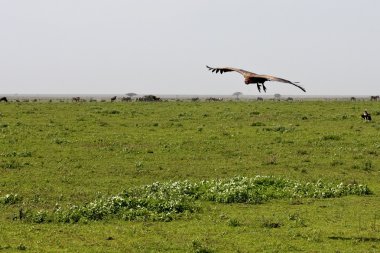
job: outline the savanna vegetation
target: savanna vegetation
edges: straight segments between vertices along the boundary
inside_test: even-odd
[[[379,183],[380,153],[380,103],[368,101],[239,101],[199,102],[182,101],[160,102],[47,102],[13,102],[0,104],[0,251],[59,252],[310,252],[376,252],[380,250],[380,187]],[[359,115],[367,108],[372,114],[373,122],[364,122]]]

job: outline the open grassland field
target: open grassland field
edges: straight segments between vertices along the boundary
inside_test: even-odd
[[[18,103],[0,103],[0,251],[57,252],[305,252],[380,252],[380,103],[367,101],[347,102],[330,101],[194,102],[145,102],[117,103],[105,102],[62,103],[50,102]],[[367,108],[373,117],[373,122],[364,122],[359,116]]]

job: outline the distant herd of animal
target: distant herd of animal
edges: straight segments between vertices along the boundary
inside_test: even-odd
[[[130,97],[122,97],[121,96],[120,101],[124,102],[139,101],[151,102],[158,101],[162,101],[162,99],[161,98],[154,95],[146,95],[144,96],[133,99],[129,96]],[[87,100],[78,96],[76,97],[72,97],[72,102],[86,102]],[[222,101],[223,99],[224,98],[220,98],[211,97],[204,99],[207,101]],[[376,95],[378,96],[370,96],[370,101],[378,101],[380,100],[380,96]],[[0,102],[8,102],[9,100],[5,97],[0,97]],[[114,97],[109,98],[109,101],[113,102],[117,100],[117,96],[112,96]],[[191,101],[198,101],[200,100],[197,96],[196,98],[192,98]],[[256,98],[259,102],[265,100],[261,97]],[[289,97],[284,100],[291,101],[293,101],[293,98]],[[351,101],[355,101],[358,99],[354,97],[351,97],[350,99]],[[98,101],[92,98],[88,101],[93,102]],[[27,102],[30,100],[28,99],[24,99],[23,102]],[[18,99],[16,99],[15,102],[22,102]],[[108,100],[102,99],[101,102],[105,102]],[[33,101],[37,101],[35,98]]]
[[[158,97],[153,95],[146,95],[142,97],[140,97],[135,99],[135,101],[149,101],[147,102],[154,101],[161,101],[161,98]],[[79,97],[73,97],[72,100],[74,102],[85,102],[86,100]],[[122,96],[121,101],[126,102],[133,101],[131,97],[123,97]],[[118,96],[114,96],[110,98],[111,103],[112,102],[116,101],[117,97]],[[107,100],[101,100],[104,102]]]
[[[135,101],[151,102],[158,101],[163,101],[159,97],[152,95],[144,95],[146,96],[139,97],[134,100]],[[371,121],[372,119],[371,114],[369,114],[366,109],[363,114],[361,116],[363,120],[367,121]],[[81,98],[82,97],[76,96],[78,97],[72,97],[72,102],[86,102],[86,100]],[[206,101],[220,101],[224,100],[221,98],[217,98],[211,97],[206,99]],[[122,96],[121,101],[125,102],[129,102],[133,101],[131,97],[123,97]],[[379,96],[371,96],[369,101],[376,101],[380,100]],[[0,102],[8,102],[9,100],[5,97],[0,97]],[[111,103],[112,102],[116,101],[117,97],[118,96],[114,96],[110,98]],[[192,98],[191,101],[199,101],[199,100],[198,96],[197,98]],[[352,101],[356,101],[356,97],[351,97],[350,100]],[[262,101],[264,99],[260,97],[257,98],[258,101]],[[288,101],[292,101],[293,99],[289,97],[289,98],[285,99]],[[90,103],[97,100],[90,99]],[[106,102],[106,100],[101,100],[102,102]],[[16,102],[21,102],[18,100],[16,100]],[[30,100],[25,100],[25,102],[29,101]],[[36,99],[33,101],[37,101]]]
[[[132,97],[122,97],[120,100],[124,102],[135,101],[144,101],[148,102],[155,101],[162,101],[161,98],[158,97],[154,95],[144,95],[146,96],[139,97],[133,100]],[[72,102],[86,102],[87,100],[78,96],[76,97],[72,97]],[[0,100],[0,102],[5,101],[3,102],[8,102],[10,101],[6,98],[8,97],[1,97]],[[112,102],[116,101],[117,97],[118,96],[114,96],[110,98],[111,103]],[[92,98],[88,101],[93,102],[98,101]],[[29,102],[29,99],[24,99],[23,102]],[[15,102],[22,102],[18,99],[16,99]],[[106,102],[105,98],[100,101],[102,102]],[[37,101],[37,99],[32,100],[35,101]]]

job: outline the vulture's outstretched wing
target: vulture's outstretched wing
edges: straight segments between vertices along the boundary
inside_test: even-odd
[[[292,82],[288,80],[272,76],[268,75],[258,75],[255,77],[261,77],[267,79],[269,81],[275,81],[279,82],[288,83],[293,85],[297,87],[303,91],[306,92],[306,90],[301,86],[297,84],[299,82]]]
[[[206,66],[210,71],[218,73],[219,72],[221,73],[234,71],[239,73],[243,75],[243,76],[247,76],[256,75],[255,73],[240,69],[228,67],[220,68],[213,68],[206,65]]]

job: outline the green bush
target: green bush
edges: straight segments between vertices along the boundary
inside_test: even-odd
[[[115,196],[107,197],[103,197],[82,206],[73,205],[65,209],[58,207],[53,212],[41,211],[27,217],[33,222],[41,223],[54,220],[58,222],[71,223],[90,220],[101,220],[112,217],[125,220],[136,220],[169,221],[180,218],[182,214],[190,213],[194,213],[200,210],[197,200],[209,201],[221,203],[235,203],[258,204],[274,199],[309,198],[331,198],[340,197],[348,195],[367,195],[372,193],[367,186],[358,184],[345,184],[341,183],[337,185],[330,183],[325,183],[321,181],[302,183],[278,177],[268,176],[257,176],[252,178],[242,177],[236,177],[228,179],[206,180],[195,183],[188,181],[162,182],[156,182],[152,184],[129,189],[122,193]]]
[[[15,204],[21,201],[23,199],[17,194],[7,194],[3,197],[0,197],[0,202],[1,204],[10,205]]]

